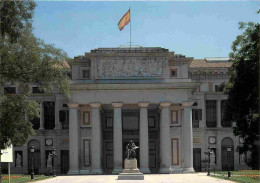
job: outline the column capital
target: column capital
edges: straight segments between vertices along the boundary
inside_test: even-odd
[[[173,103],[169,102],[162,102],[160,103],[160,107],[164,108],[162,107],[168,107]]]
[[[121,108],[123,105],[123,103],[118,102],[116,103],[112,103],[112,106],[115,108]]]
[[[90,103],[89,105],[93,108],[100,108],[101,107],[101,103]]]
[[[191,107],[194,103],[195,102],[187,101],[186,102],[182,102],[182,107]]]
[[[69,108],[76,109],[80,106],[79,105],[78,103],[69,103],[67,104]]]
[[[139,101],[138,106],[142,108],[146,108],[150,105],[149,104],[148,102],[140,102]]]

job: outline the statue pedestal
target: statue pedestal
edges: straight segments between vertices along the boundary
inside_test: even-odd
[[[134,157],[134,159],[125,159],[124,162],[124,167],[123,172],[119,174],[118,179],[119,180],[144,180],[144,176],[143,173],[141,173],[137,167],[137,161]]]

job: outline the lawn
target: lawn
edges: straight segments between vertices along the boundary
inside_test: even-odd
[[[35,180],[31,181],[31,176],[29,175],[17,174],[13,175],[15,174],[11,174],[11,181],[9,182],[14,183],[21,183],[34,182],[38,182],[36,181],[41,180],[51,178],[51,176],[38,175],[34,175],[34,179]],[[8,176],[9,175],[6,174],[2,175],[2,183],[8,183]]]
[[[215,172],[215,176],[214,173],[210,174],[214,177],[223,179],[230,180],[241,183],[259,183],[260,181],[260,171],[258,170],[242,170],[238,171],[231,171],[231,176],[229,179],[227,176],[227,171],[219,171]]]

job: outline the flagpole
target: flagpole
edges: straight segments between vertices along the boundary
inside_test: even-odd
[[[130,49],[131,47],[131,7],[129,8],[130,16]]]

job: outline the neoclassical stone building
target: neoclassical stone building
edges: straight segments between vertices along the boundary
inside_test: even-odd
[[[71,96],[69,101],[62,95],[56,92],[52,94],[38,93],[36,85],[32,90],[32,99],[41,102],[41,118],[33,121],[37,135],[31,137],[24,146],[14,148],[14,160],[19,152],[22,157],[22,165],[17,167],[16,163],[12,163],[12,171],[27,173],[30,169],[30,154],[28,149],[31,144],[36,145],[35,159],[39,160],[34,164],[38,172],[52,171],[48,163],[48,154],[54,145],[58,156],[54,162],[58,173],[65,174],[119,174],[123,169],[125,145],[132,139],[139,148],[137,153],[138,165],[142,173],[171,173],[201,171],[206,171],[208,158],[205,153],[210,145],[214,152],[212,168],[219,170],[226,170],[230,163],[231,169],[246,169],[245,156],[239,154],[235,148],[242,142],[233,135],[232,123],[222,121],[223,109],[227,96],[223,94],[222,86],[228,79],[228,68],[232,65],[228,58],[207,58],[198,60],[171,52],[167,49],[156,47],[142,47],[122,48],[97,48],[82,56],[75,57],[71,65]],[[228,145],[232,148],[232,152],[227,152]],[[11,90],[12,86],[7,86],[6,90]]]

